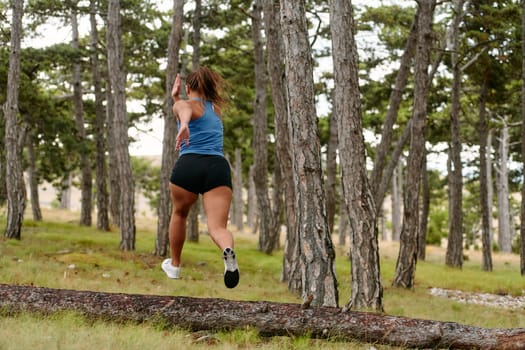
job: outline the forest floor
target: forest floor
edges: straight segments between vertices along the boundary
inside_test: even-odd
[[[118,249],[119,237],[118,230],[113,228],[110,232],[101,232],[92,227],[80,227],[78,223],[79,213],[45,209],[43,222],[34,222],[27,217],[20,242],[0,238],[0,283],[92,291],[215,298],[244,301],[265,301],[301,303],[300,297],[288,291],[286,284],[280,281],[282,264],[283,245],[270,256],[257,251],[258,236],[246,227],[241,231],[232,226],[241,272],[241,283],[233,290],[226,289],[222,282],[223,268],[219,253],[202,225],[199,243],[186,242],[183,254],[183,278],[177,281],[169,280],[159,267],[163,258],[152,255],[155,244],[157,222],[155,218],[141,217],[137,222],[137,243],[135,252],[123,252]],[[463,269],[453,269],[445,265],[445,247],[427,246],[426,260],[418,261],[414,289],[408,290],[392,286],[399,246],[398,242],[380,241],[381,272],[384,291],[383,301],[386,315],[452,322],[487,328],[525,328],[523,277],[520,275],[518,254],[493,253],[494,272],[482,272],[481,267],[481,252],[475,249],[466,250]],[[122,325],[94,324],[72,315],[61,315],[43,319],[33,315],[23,315],[13,318],[0,315],[0,349],[72,349],[83,348],[142,349],[207,348],[208,342],[198,346],[201,336],[180,330],[161,330],[152,325]],[[270,340],[259,337],[255,329],[235,332],[205,334],[207,338],[215,342],[214,349],[362,349],[383,348],[375,344],[351,344],[300,338],[278,338]],[[336,271],[339,289],[339,305],[347,305],[351,292],[351,268],[349,258],[349,242],[342,246],[336,244],[338,237],[334,235],[333,239],[336,252]],[[5,223],[5,214],[0,211],[0,224]],[[84,347],[78,347],[79,337],[83,337]],[[10,329],[28,330],[17,333]],[[72,323],[76,327],[74,332],[70,332]],[[125,341],[122,346],[117,341]]]

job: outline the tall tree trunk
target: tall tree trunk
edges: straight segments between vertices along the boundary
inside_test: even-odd
[[[340,246],[344,246],[346,243],[346,238],[350,235],[349,232],[349,227],[347,210],[345,205],[340,205],[339,212],[339,232],[338,237],[339,235],[339,241],[338,241]]]
[[[30,193],[31,206],[33,219],[35,221],[42,221],[42,214],[39,201],[38,184],[39,176],[36,163],[35,145],[36,139],[34,135],[35,134],[33,128],[27,131],[26,139],[28,162],[28,166],[27,171]]]
[[[525,140],[525,0],[521,0],[521,141],[521,160],[523,164],[523,169],[525,169],[525,142],[522,141]],[[520,272],[523,277],[525,274],[525,201],[521,200],[521,205],[520,222],[521,220],[520,231],[520,237],[521,241],[520,248]],[[521,198],[525,198],[525,181],[523,181],[521,185]]]
[[[414,287],[415,271],[417,260],[418,235],[419,221],[419,202],[420,182],[425,151],[425,130],[429,82],[428,69],[430,61],[430,51],[432,43],[432,31],[433,13],[435,5],[435,0],[420,0],[418,4],[418,37],[415,58],[415,73],[414,100],[413,113],[411,123],[411,139],[407,167],[408,168],[404,203],[404,211],[402,231],[400,237],[400,248],[396,266],[396,270],[393,285],[399,287],[410,288]]]
[[[195,7],[193,19],[193,39],[192,46],[193,50],[192,57],[192,68],[195,72],[200,66],[200,44],[201,14],[201,0],[197,0],[195,3]],[[187,219],[187,230],[186,234],[188,241],[195,242],[199,242],[199,214],[201,207],[201,197],[200,195],[196,202],[191,207]],[[184,58],[183,56],[182,72],[181,76],[186,77]],[[187,36],[188,32],[184,34]]]
[[[173,103],[171,93],[172,87],[176,77],[178,69],[180,43],[182,38],[183,10],[184,4],[184,0],[173,0],[173,9],[172,26],[168,43],[168,59],[166,71],[166,79],[164,109],[164,130],[161,171],[160,188],[160,194],[156,243],[155,250],[155,255],[162,256],[166,256],[168,251],[169,237],[169,224],[171,216],[171,200],[169,188],[169,178],[177,157],[177,153],[175,149],[175,137],[172,136],[177,134],[177,126],[176,119],[173,113],[172,108]]]
[[[91,226],[92,222],[92,179],[91,166],[89,158],[89,148],[87,144],[86,132],[84,124],[83,99],[81,70],[79,37],[77,15],[77,4],[74,4],[71,14],[72,40],[71,46],[77,54],[73,61],[73,94],[74,110],[76,126],[76,136],[79,148],[81,180],[81,202],[80,225],[85,226]]]
[[[451,60],[453,72],[452,101],[450,116],[451,142],[450,155],[452,164],[451,171],[448,176],[449,194],[449,234],[446,255],[446,265],[451,267],[462,268],[463,262],[463,229],[462,198],[463,182],[462,175],[460,126],[460,104],[462,72],[461,71],[457,53],[459,45],[459,27],[463,14],[463,8],[464,0],[454,0],[454,17],[452,27],[452,33]]]
[[[507,253],[511,252],[511,241],[510,218],[509,195],[508,165],[509,133],[507,122],[506,120],[502,120],[503,124],[500,133],[498,154],[499,162],[497,169],[497,190],[498,212],[498,243],[500,250]]]
[[[372,193],[367,178],[365,146],[361,121],[361,104],[358,77],[358,60],[356,43],[353,35],[354,29],[353,13],[351,1],[343,0],[330,0],[330,26],[332,37],[332,43],[334,74],[334,114],[337,120],[341,167],[344,202],[347,211],[343,213],[349,216],[351,244],[350,253],[351,260],[352,290],[348,308],[363,309],[383,310],[383,291],[380,272],[377,220],[377,214]]]
[[[69,210],[71,209],[71,192],[72,180],[72,176],[71,172],[68,171],[65,175],[64,173],[61,183],[60,194],[60,206],[59,204],[60,209],[64,209]]]
[[[257,232],[257,226],[258,216],[257,203],[255,187],[254,180],[254,165],[252,164],[249,169],[248,182],[249,180],[248,189],[248,201],[247,222],[248,226],[249,226],[254,234]]]
[[[337,152],[338,136],[337,138],[338,129],[337,120],[335,112],[330,113],[329,130],[329,136],[326,157],[326,194],[327,202],[326,207],[328,224],[331,233],[334,233],[334,223],[337,199],[336,184],[337,162]]]
[[[376,149],[376,154],[373,169],[370,178],[371,188],[373,192],[376,205],[376,210],[380,210],[387,189],[380,186],[381,182],[389,183],[391,177],[388,173],[384,173],[385,164],[387,160],[387,155],[392,142],[393,127],[396,121],[402,98],[403,91],[407,83],[413,57],[416,49],[417,33],[417,23],[418,13],[416,13],[409,36],[405,45],[405,49],[400,61],[400,65],[393,88],[390,95],[388,112],[384,121],[382,130],[381,140]]]
[[[0,137],[0,159],[3,161],[0,161],[0,206],[5,206],[7,201],[6,173],[6,153],[5,134],[4,137]],[[0,128],[5,131],[5,113],[4,117],[0,119]]]
[[[262,21],[261,14],[261,0],[254,1],[252,16],[252,39],[254,47],[255,81],[255,93],[253,123],[254,172],[254,181],[260,217],[259,222],[259,242],[258,249],[262,252],[269,254],[273,251],[277,237],[277,232],[275,229],[275,219],[273,215],[268,190],[268,146],[267,137],[268,129],[266,104],[267,100],[266,87],[267,89],[267,80],[263,46],[261,34],[261,25]]]
[[[490,248],[491,250],[494,242],[494,232],[492,219],[493,217],[494,190],[493,171],[493,156],[492,158],[493,150],[493,129],[489,128],[487,138],[486,164],[487,178],[487,196],[489,229]],[[483,105],[485,115],[486,113],[485,104],[484,107]],[[482,103],[486,104],[486,100]]]
[[[244,217],[243,202],[242,191],[243,193],[242,168],[242,156],[240,148],[236,148],[235,152],[234,167],[234,173],[233,204],[233,211],[232,220],[235,225],[239,231],[243,230]]]
[[[320,144],[318,134],[314,95],[313,72],[313,63],[309,44],[304,1],[281,0],[281,26],[283,34],[289,116],[288,125],[292,147],[293,175],[295,186],[295,206],[297,219],[296,236],[300,248],[299,263],[302,279],[302,297],[312,297],[312,305],[336,306],[338,302],[338,293],[334,265],[335,257],[325,212],[325,197],[322,174]]]
[[[488,127],[486,117],[486,103],[488,84],[487,78],[483,80],[479,100],[479,126],[480,164],[480,191],[481,219],[482,224],[481,229],[482,251],[482,271],[492,271],[493,267],[492,260],[492,240],[490,234],[492,215],[490,210],[492,198],[489,202],[489,188],[492,188],[492,182],[488,183],[490,169],[487,165],[489,156],[487,153]]]
[[[106,107],[107,129],[108,152],[109,160],[109,164],[117,164],[117,156],[116,141],[113,136],[115,132],[114,130],[115,126],[114,119],[115,119],[114,106],[114,101],[111,80],[107,76],[106,85]],[[118,168],[115,166],[110,166],[109,169],[110,188],[109,199],[109,209],[111,221],[114,225],[120,226],[120,206],[119,208],[121,189],[118,174]]]
[[[263,0],[263,8],[265,25],[268,74],[271,87],[272,99],[275,113],[274,117],[275,131],[276,136],[275,147],[276,160],[280,170],[283,186],[286,216],[286,241],[283,259],[282,281],[288,282],[288,289],[293,292],[300,293],[302,289],[300,271],[296,265],[298,250],[296,235],[296,228],[295,201],[290,136],[288,132],[288,111],[286,91],[284,82],[285,76],[282,59],[282,33],[280,23],[280,5],[278,0]]]
[[[23,32],[22,22],[23,14],[23,0],[14,0],[11,2],[12,8],[11,39],[7,88],[6,101],[3,107],[5,119],[6,173],[7,199],[7,221],[4,236],[11,239],[20,239],[24,213],[26,204],[26,191],[23,174],[22,153],[25,136],[25,131],[18,116],[19,110],[18,106],[19,98],[20,74],[21,48],[21,43]]]
[[[193,43],[192,47],[193,51],[192,58],[192,68],[194,71],[199,68],[200,64],[200,56],[201,28],[202,6],[202,0],[195,0],[195,6],[193,20],[193,38],[192,36]]]
[[[394,173],[392,177],[392,191],[391,195],[392,199],[392,237],[391,237],[393,241],[399,241],[402,223],[402,215],[403,193],[403,164],[400,160],[395,168]]]
[[[111,82],[114,105],[114,134],[117,158],[118,178],[121,188],[119,205],[120,213],[119,219],[120,221],[120,249],[127,251],[135,249],[135,237],[136,231],[134,213],[134,199],[133,178],[129,153],[128,128],[128,118],[126,108],[126,103],[125,86],[126,74],[124,70],[124,53],[121,38],[121,27],[120,4],[120,0],[110,0],[108,6],[107,50],[108,52],[108,70]]]
[[[196,201],[192,206],[188,214],[187,221],[186,237],[188,242],[193,242],[197,243],[199,240],[199,216],[201,204],[201,197],[199,196]]]
[[[430,207],[430,188],[428,178],[427,158],[427,154],[425,154],[423,168],[421,188],[422,193],[421,198],[422,201],[420,218],[419,222],[418,245],[418,259],[424,261],[426,258],[426,239],[427,235],[428,219]]]
[[[97,0],[90,0],[90,36],[91,58],[91,67],[95,100],[95,119],[94,132],[96,151],[96,167],[95,171],[96,183],[97,229],[104,231],[109,231],[109,218],[108,214],[109,198],[107,184],[106,145],[106,140],[104,132],[106,127],[103,103],[102,80],[100,71],[99,54],[99,46],[98,42],[99,38],[97,26],[96,15],[98,11]]]

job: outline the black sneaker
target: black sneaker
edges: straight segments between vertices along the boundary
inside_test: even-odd
[[[227,288],[232,288],[236,287],[239,281],[239,271],[234,252],[231,248],[227,247],[223,252],[223,256],[225,268],[224,277],[224,282]]]

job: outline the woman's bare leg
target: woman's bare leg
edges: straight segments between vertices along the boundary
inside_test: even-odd
[[[169,236],[171,256],[172,258],[171,262],[173,266],[180,266],[182,249],[185,241],[186,233],[186,220],[190,209],[192,205],[197,199],[198,195],[170,183],[170,189],[173,207],[169,228]]]
[[[226,186],[220,186],[209,191],[203,194],[203,204],[206,215],[209,233],[212,239],[221,250],[221,251],[228,247],[233,248],[234,243],[232,233],[227,228],[230,205],[232,197],[232,190]]]
[[[234,245],[232,233],[227,229],[227,225],[230,205],[232,196],[232,190],[226,186],[220,186],[203,194],[203,200],[204,207],[206,214],[208,227],[210,235],[215,244],[221,249],[225,267],[224,280],[226,287],[233,288],[239,283],[239,271],[236,260],[235,254],[233,250]]]

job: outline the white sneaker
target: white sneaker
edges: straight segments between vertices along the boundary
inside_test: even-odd
[[[225,268],[224,277],[224,282],[227,288],[232,288],[236,287],[239,281],[239,271],[234,252],[231,248],[227,247],[223,252],[223,256]]]
[[[169,278],[174,279],[178,279],[179,277],[180,271],[180,267],[176,267],[171,264],[172,259],[168,258],[163,261],[161,265],[162,270],[164,271]]]

